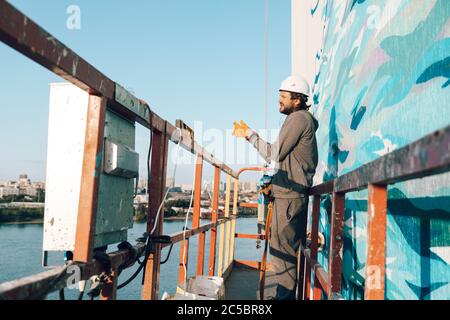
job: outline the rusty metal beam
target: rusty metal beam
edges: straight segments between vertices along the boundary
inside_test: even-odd
[[[328,297],[335,293],[340,293],[341,289],[342,265],[341,250],[343,246],[344,234],[343,235],[345,200],[345,193],[333,193],[331,223],[329,258],[328,283],[328,289],[327,293]]]
[[[117,296],[117,284],[118,272],[117,270],[113,270],[110,276],[107,280],[106,283],[102,289],[100,293],[100,300],[116,300]]]
[[[366,270],[365,291],[365,300],[384,300],[385,296],[385,271],[386,249],[386,225],[387,203],[387,185],[374,185],[370,184],[368,189],[369,195],[368,203],[367,256]]]
[[[354,191],[366,188],[370,184],[379,184],[383,185],[401,182],[446,172],[450,170],[450,126],[436,131],[410,144],[385,155],[363,166],[336,179],[334,192],[345,192]]]
[[[147,226],[147,232],[149,236],[156,225],[153,235],[161,235],[163,231],[164,205],[162,207],[157,221],[158,210],[163,201],[166,183],[168,144],[168,139],[164,132],[162,133],[155,131],[153,133],[153,141],[151,161],[151,179],[148,184],[148,190],[151,190],[150,195],[150,204],[148,209]],[[153,300],[158,299],[159,278],[160,270],[161,248],[161,244],[155,244],[152,249],[147,261],[145,270],[144,285],[142,291],[142,298],[145,300]]]
[[[311,267],[313,271],[315,279],[314,284],[314,294],[313,299],[316,300],[317,296],[316,297],[317,292],[321,292],[321,290],[328,291],[328,273],[324,270],[323,266],[311,257],[311,250],[309,249],[302,248],[303,252],[305,256],[306,260]]]
[[[314,186],[310,189],[309,194],[310,195],[312,196],[317,195],[328,194],[333,192],[334,188],[334,180],[330,180],[332,181],[328,181],[316,186]]]
[[[29,58],[84,90],[90,93],[104,96],[108,98],[112,98],[114,94],[114,82],[110,80],[104,75],[66,46],[6,1],[0,1],[0,40]]]
[[[0,300],[24,300],[40,298],[40,293],[45,291],[49,294],[67,286],[67,281],[69,277],[73,277],[75,268],[79,268],[81,280],[85,280],[94,275],[99,274],[104,271],[101,263],[94,259],[89,263],[82,263],[76,262],[68,269],[64,266],[54,268],[54,269],[30,276],[0,284]],[[108,254],[110,258],[112,270],[116,270],[122,265],[129,262],[131,258],[130,251],[126,250],[122,250]],[[145,244],[139,243],[133,247],[139,257],[143,255],[145,248]]]
[[[101,97],[90,95],[89,97],[87,117],[86,134],[84,149],[82,174],[76,230],[74,254],[74,260],[80,262],[88,262],[92,259],[94,246],[94,241],[98,199],[98,192],[102,167],[103,140],[104,132],[106,109],[106,100]]]
[[[312,217],[311,236],[311,259],[313,260],[317,260],[318,244],[319,221],[320,219],[320,195],[316,195],[313,199]],[[314,292],[317,290],[316,286],[317,282],[315,280],[314,282],[314,289],[313,287]],[[308,276],[308,280],[310,283],[310,278],[311,274],[309,272]],[[308,295],[309,297],[309,292],[310,288],[308,288]],[[315,294],[313,293],[313,299]]]
[[[213,195],[212,210],[212,214],[211,218],[213,223],[217,223],[218,219],[218,209],[219,197],[220,175],[220,168],[215,168],[214,173],[214,184]],[[208,276],[214,276],[216,260],[216,245],[217,231],[217,227],[211,228],[210,239],[209,265],[208,272]]]
[[[320,217],[320,195],[315,195],[313,198],[311,217],[312,221],[311,222],[311,260],[315,261],[317,260],[318,242],[319,219]],[[305,278],[305,283],[303,293],[299,292],[299,298],[302,293],[303,295],[303,300],[309,300],[310,298],[311,272],[312,266],[307,259],[306,263]]]

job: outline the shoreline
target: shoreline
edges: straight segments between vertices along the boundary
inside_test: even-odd
[[[0,225],[11,225],[16,224],[20,225],[25,224],[43,224],[44,221],[39,219],[35,219],[37,220],[21,221],[14,221],[4,222],[0,222]]]
[[[44,221],[41,219],[34,219],[36,220],[22,221],[18,221],[0,222],[0,226],[3,225],[14,225],[35,224],[43,224]],[[165,216],[164,221],[181,221],[185,220],[185,216],[176,216],[174,217],[166,217]],[[255,215],[253,216],[238,216],[238,218],[253,218],[258,217]],[[136,220],[133,222],[138,223],[146,223],[146,220],[140,221],[136,221]],[[189,217],[188,220],[192,220],[192,217]],[[210,219],[201,219],[204,220],[212,220]]]

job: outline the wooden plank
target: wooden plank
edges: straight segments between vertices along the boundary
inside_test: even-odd
[[[162,235],[163,229],[164,208],[162,208],[157,221],[158,210],[163,200],[164,195],[167,169],[168,140],[166,134],[155,131],[153,133],[153,143],[151,161],[151,179],[148,186],[150,197],[150,204],[148,209],[147,228],[147,233],[150,235],[155,225],[156,227],[153,235]],[[160,270],[161,248],[161,244],[155,244],[150,254],[146,265],[145,272],[144,283],[142,291],[142,299],[147,300],[158,300],[159,276]]]
[[[83,262],[89,262],[92,258],[94,246],[95,229],[98,203],[98,191],[102,169],[103,149],[103,141],[106,110],[106,100],[101,97],[90,95],[88,105],[86,132],[84,149],[80,193],[75,240],[74,257],[74,261]]]
[[[343,246],[343,239],[344,237],[343,232],[344,220],[345,198],[345,193],[333,193],[331,222],[330,245],[328,279],[328,289],[327,293],[328,297],[335,293],[340,293],[341,289],[342,265],[341,250]]]
[[[387,202],[387,185],[377,185],[369,184],[368,193],[369,191],[368,205],[367,254],[366,276],[365,285],[365,300],[385,300],[385,272],[386,250],[386,224]]]
[[[218,218],[218,207],[219,197],[220,175],[221,171],[220,168],[215,167],[214,184],[212,210],[212,223],[217,222]],[[213,277],[215,272],[216,254],[216,248],[217,228],[212,228],[210,236],[210,243],[209,264],[208,275]]]

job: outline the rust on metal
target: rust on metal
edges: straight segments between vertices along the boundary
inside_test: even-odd
[[[340,293],[341,289],[342,265],[341,250],[343,246],[344,234],[343,235],[345,200],[345,193],[333,193],[330,235],[329,269],[328,272],[328,289],[327,294],[329,298],[334,293]]]
[[[102,167],[102,162],[103,141],[106,110],[106,100],[101,97],[90,95],[88,102],[88,109],[82,171],[78,213],[75,239],[74,260],[80,262],[89,262],[92,258],[94,246],[95,229],[97,212],[98,194],[99,185]]]
[[[334,186],[335,180],[330,180],[319,185],[313,186],[309,191],[309,195],[312,196],[318,195],[329,194],[333,192],[334,190]]]
[[[450,169],[450,125],[412,143],[387,154],[336,179],[335,188],[334,192],[345,192],[358,190],[366,188],[370,184],[391,184],[446,172]]]
[[[0,299],[9,300],[24,300],[33,299],[33,297],[44,289],[48,289],[48,293],[51,293],[67,286],[68,282],[65,280],[74,275],[72,271],[67,269],[66,266],[62,266],[38,274],[0,284]],[[89,264],[76,262],[71,265],[71,267],[80,269],[81,280],[85,280],[104,271],[101,263],[93,259]],[[130,261],[131,257],[131,252],[127,250],[123,250],[108,254],[111,262],[112,269],[117,269],[121,266]],[[141,256],[144,252],[145,248],[144,244],[140,243],[132,248],[136,251],[138,256]],[[68,270],[70,272],[64,272]]]
[[[113,270],[111,274],[108,278],[100,293],[100,300],[116,300],[117,296],[117,280],[118,274],[117,270]]]
[[[365,289],[365,300],[384,300],[385,296],[385,272],[386,250],[386,224],[387,202],[387,185],[377,185],[369,184],[368,192],[369,192],[368,204],[367,253],[367,255]]]
[[[101,95],[111,99],[114,93],[114,82],[109,79],[66,46],[6,1],[0,1],[0,40],[29,58],[82,89],[92,94]]]
[[[217,222],[218,218],[219,191],[220,181],[220,177],[221,169],[215,166],[214,171],[214,185],[213,192],[212,213],[211,218],[213,223]],[[217,231],[217,227],[211,228],[210,239],[209,265],[208,274],[210,276],[214,276],[215,269],[216,255],[216,245]]]
[[[153,141],[151,161],[151,179],[148,184],[148,189],[151,190],[150,195],[150,204],[148,209],[147,226],[147,232],[149,235],[156,225],[153,235],[161,235],[163,231],[164,205],[163,205],[157,221],[156,220],[159,208],[162,203],[164,196],[167,166],[168,140],[166,134],[155,131],[153,133]],[[159,278],[160,270],[161,248],[161,244],[155,244],[146,264],[145,273],[144,284],[141,297],[145,300],[153,300],[158,299]]]
[[[317,260],[318,244],[319,218],[320,220],[320,200],[321,202],[320,195],[318,196],[314,196],[313,201],[312,215],[311,238],[311,259],[313,260]],[[308,283],[310,283],[310,280],[311,274],[312,273],[308,272]],[[315,280],[314,282],[314,291],[317,290],[316,287],[317,282]],[[309,285],[307,289],[308,291],[307,295],[309,296],[310,288]]]
[[[314,291],[315,293],[317,289],[321,290],[328,291],[328,274],[321,265],[316,261],[318,260],[313,260],[311,257],[311,250],[302,248],[303,251],[306,259],[310,266],[312,267],[315,278],[314,285]]]

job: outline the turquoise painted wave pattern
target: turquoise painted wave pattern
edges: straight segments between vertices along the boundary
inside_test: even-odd
[[[368,0],[312,0],[310,13],[314,19],[320,19],[325,29],[323,45],[316,55],[317,72],[313,86],[315,114],[322,124],[318,132],[319,157],[320,161],[315,180],[316,184],[337,177],[436,130],[450,124],[450,0],[398,0],[394,1]],[[394,185],[389,187],[386,276],[386,299],[450,299],[450,175],[443,175]],[[347,194],[345,218],[345,237],[343,255],[343,296],[350,299],[363,298],[366,254],[367,191]],[[331,209],[331,200],[327,198],[322,200],[321,229],[328,235],[327,226]],[[321,263],[327,265],[326,258],[328,251],[327,246],[323,251]]]

